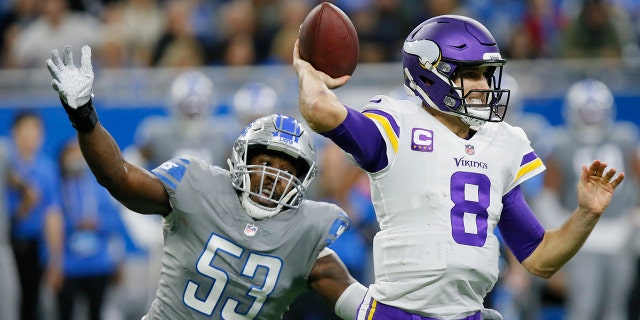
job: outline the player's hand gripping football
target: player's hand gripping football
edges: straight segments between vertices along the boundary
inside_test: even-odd
[[[322,82],[330,89],[333,89],[341,87],[349,81],[351,77],[348,75],[342,76],[338,78],[332,78],[325,73],[315,69],[310,63],[302,59],[299,52],[299,40],[297,40],[294,47],[293,56],[293,65],[297,75],[299,76],[303,72],[311,72]]]
[[[620,172],[618,176],[614,179],[617,172],[615,168],[611,168],[605,171],[607,164],[595,159],[589,167],[583,166],[581,176],[578,185],[578,203],[579,209],[586,210],[597,215],[601,215],[607,207],[611,201],[616,187],[624,180],[624,173]]]
[[[91,51],[90,47],[86,45],[82,47],[81,56],[81,67],[77,68],[74,64],[71,47],[67,45],[64,48],[62,59],[60,58],[58,50],[54,49],[51,54],[51,58],[46,61],[50,73],[52,77],[52,87],[71,108],[75,109],[86,104],[92,98],[92,89],[94,77],[91,60]]]

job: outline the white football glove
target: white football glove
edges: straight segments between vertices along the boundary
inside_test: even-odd
[[[82,47],[81,53],[81,66],[79,69],[74,65],[71,47],[68,45],[64,47],[62,60],[60,57],[57,49],[52,50],[51,59],[47,59],[47,66],[52,77],[52,87],[69,107],[75,109],[88,103],[93,95],[92,89],[94,76],[91,59],[91,51],[90,47],[86,45]]]
[[[503,318],[501,314],[497,311],[493,309],[488,309],[486,308],[481,311],[481,319],[486,320],[503,320]]]

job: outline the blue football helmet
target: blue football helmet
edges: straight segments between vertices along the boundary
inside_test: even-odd
[[[171,85],[170,94],[170,104],[174,115],[180,119],[189,120],[208,116],[212,106],[216,97],[215,90],[212,80],[202,72],[193,70],[184,72],[177,76]]]
[[[275,90],[270,86],[262,82],[249,82],[244,85],[234,94],[233,101],[233,109],[237,118],[243,121],[243,125],[248,123],[255,118],[262,117],[273,113],[278,101],[278,96]]]
[[[563,115],[565,120],[577,138],[587,143],[597,143],[603,139],[614,124],[616,110],[613,95],[607,85],[599,80],[591,79],[582,79],[572,84],[567,92],[564,103]]]
[[[503,121],[509,99],[509,90],[500,89],[502,69],[506,62],[501,56],[497,43],[491,33],[480,22],[467,17],[455,15],[443,15],[426,20],[415,28],[405,40],[403,48],[403,69],[407,93],[418,96],[428,106],[445,113],[456,115],[472,127],[478,127],[487,122],[498,122]],[[455,85],[454,80],[461,75],[464,68],[489,66],[485,74],[490,90],[472,90],[464,96],[464,83],[459,87]],[[484,104],[468,103],[464,100],[473,92],[480,92],[485,95]]]
[[[315,151],[313,138],[296,119],[280,114],[273,114],[255,120],[243,130],[233,146],[232,157],[229,161],[232,181],[232,185],[241,193],[241,202],[251,217],[258,219],[263,219],[277,214],[284,208],[297,208],[303,199],[308,186],[317,174],[318,170],[315,158]],[[297,169],[297,177],[282,170],[262,165],[249,165],[248,161],[254,154],[271,151],[280,152],[291,158]],[[275,193],[275,187],[270,191],[262,186],[266,176],[270,176],[275,184],[279,181],[285,180],[288,191],[278,197]],[[250,174],[262,174],[261,184],[257,192],[253,191],[250,184]],[[273,202],[274,207],[268,207],[251,200],[250,195]]]

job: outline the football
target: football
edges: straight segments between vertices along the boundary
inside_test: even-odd
[[[334,78],[346,75],[352,75],[356,68],[359,57],[359,42],[357,33],[353,24],[349,17],[340,9],[336,6],[328,2],[324,2],[314,7],[308,14],[305,19],[300,28],[299,39],[299,51],[301,58],[310,63],[318,70],[321,71]]]

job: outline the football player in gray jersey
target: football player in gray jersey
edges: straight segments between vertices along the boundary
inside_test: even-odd
[[[616,109],[614,96],[608,86],[604,82],[591,78],[579,79],[571,85],[565,97],[563,112],[565,123],[554,132],[554,146],[547,162],[548,171],[544,179],[544,192],[538,201],[547,201],[560,208],[549,221],[563,221],[569,213],[570,208],[575,207],[579,200],[574,191],[580,175],[579,164],[599,158],[616,167],[629,172],[624,183],[619,186],[613,201],[584,245],[581,251],[566,265],[564,274],[567,287],[567,319],[593,320],[598,319],[627,319],[625,303],[633,280],[633,270],[634,262],[629,248],[634,233],[632,216],[639,203],[638,196],[640,189],[638,167],[640,160],[639,155],[636,151],[639,135],[637,126],[631,122],[615,119]]]
[[[356,310],[366,292],[366,288],[354,280],[337,255],[327,248],[349,227],[350,222],[343,210],[333,204],[304,200],[305,191],[317,172],[312,136],[293,118],[277,114],[257,119],[244,129],[234,144],[228,170],[207,163],[193,156],[182,156],[169,160],[150,172],[124,160],[116,142],[99,122],[92,104],[93,73],[90,47],[83,46],[80,69],[74,66],[71,48],[66,46],[61,59],[56,49],[46,63],[53,78],[52,85],[57,92],[73,126],[77,131],[82,152],[96,178],[117,199],[131,210],[144,214],[159,214],[163,216],[164,250],[160,282],[156,297],[144,319],[280,319],[297,295],[309,289],[316,291],[335,307],[336,314],[345,319],[355,319]]]
[[[136,147],[130,147],[125,150],[125,157],[139,153],[141,163],[148,169],[153,169],[167,160],[179,155],[188,154],[195,156],[211,164],[224,166],[229,154],[229,150],[234,138],[228,133],[230,126],[219,117],[213,116],[212,105],[216,99],[216,94],[213,83],[207,75],[199,71],[191,70],[180,74],[173,80],[169,91],[168,116],[151,116],[144,119],[136,129],[134,137]]]

